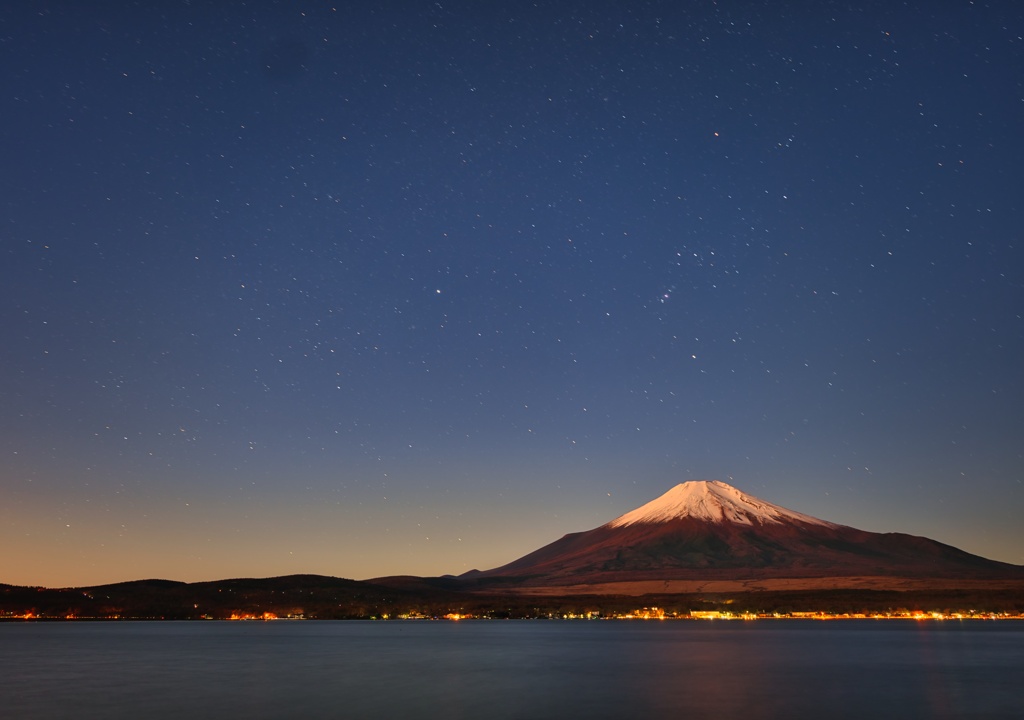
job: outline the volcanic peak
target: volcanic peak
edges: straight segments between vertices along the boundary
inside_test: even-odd
[[[763,525],[796,522],[827,527],[839,527],[831,523],[781,507],[744,493],[722,481],[690,481],[677,485],[656,499],[607,523],[605,527],[614,528],[640,524],[651,524],[662,523],[684,518],[693,518],[718,523],[733,523],[743,525]]]

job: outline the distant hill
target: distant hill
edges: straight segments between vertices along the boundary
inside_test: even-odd
[[[427,593],[418,591],[414,593],[353,580],[314,575],[293,575],[263,579],[235,579],[207,582],[187,583],[164,580],[144,580],[81,588],[49,589],[0,585],[0,613],[49,617],[186,619],[246,617],[313,617],[338,619],[372,617],[396,608],[414,607]]]

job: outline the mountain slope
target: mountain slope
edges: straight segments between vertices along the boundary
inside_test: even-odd
[[[718,481],[692,481],[675,486],[664,495],[593,530],[568,535],[500,568],[464,575],[468,579],[504,579],[526,586],[553,586],[661,580],[727,580],[773,578],[813,578],[847,576],[878,576],[908,578],[985,579],[1024,578],[1024,568],[985,559],[929,539],[897,533],[874,533],[831,523],[769,503]]]

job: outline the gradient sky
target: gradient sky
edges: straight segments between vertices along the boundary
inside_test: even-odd
[[[721,479],[768,501],[855,528],[920,534],[999,560],[1024,564],[1024,9],[1020,2],[442,2],[67,2],[36,0],[0,8],[0,203],[0,583],[67,586],[156,577],[190,581],[306,572],[362,579],[389,574],[435,575],[498,566],[568,533],[593,528],[689,479]]]

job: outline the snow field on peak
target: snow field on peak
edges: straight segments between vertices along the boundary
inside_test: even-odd
[[[687,517],[713,522],[728,522],[745,525],[762,524],[779,524],[792,521],[823,526],[833,526],[833,524],[813,517],[789,510],[744,493],[725,483],[718,481],[691,481],[677,485],[656,499],[607,523],[606,527],[622,527],[637,524],[650,524],[666,522]]]

